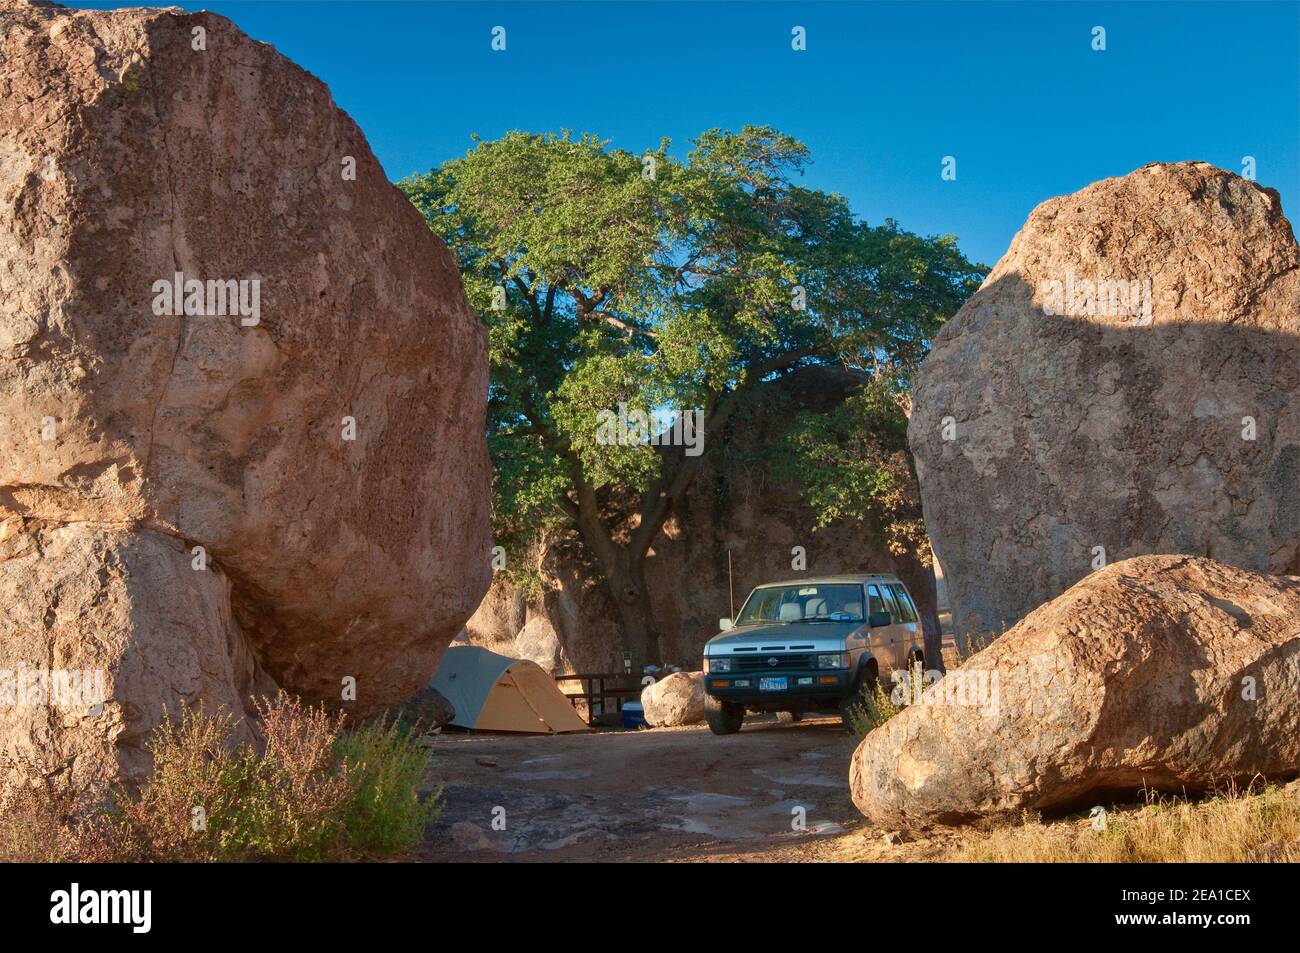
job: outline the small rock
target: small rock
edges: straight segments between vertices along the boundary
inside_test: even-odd
[[[476,824],[466,821],[461,821],[451,825],[448,831],[451,842],[458,848],[469,851],[492,850],[503,850],[503,845],[493,841],[485,831]]]
[[[440,729],[455,718],[455,709],[451,702],[434,688],[427,686],[402,706],[400,713],[405,719],[419,725],[421,730],[427,732]]]
[[[480,756],[475,759],[477,765],[485,767],[494,768],[498,766],[498,761],[493,758],[484,756]]]
[[[702,672],[675,672],[649,685],[642,691],[641,700],[646,720],[651,725],[657,727],[670,727],[698,723],[704,720],[704,692]]]
[[[556,631],[548,617],[544,615],[537,615],[528,621],[515,637],[514,652],[515,657],[527,659],[535,662],[550,675],[560,674],[564,669],[564,656],[562,644]]]
[[[911,839],[905,832],[899,831],[890,831],[883,834],[882,839],[886,846],[896,846],[910,841]]]

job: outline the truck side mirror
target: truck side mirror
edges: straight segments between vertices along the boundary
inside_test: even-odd
[[[719,630],[723,632],[731,630],[734,626],[732,618],[721,618],[719,621]]]
[[[874,612],[869,614],[868,624],[871,628],[887,626],[892,623],[892,618],[889,612],[884,611]]]

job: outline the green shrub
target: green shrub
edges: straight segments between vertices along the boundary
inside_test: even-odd
[[[351,847],[359,851],[388,854],[419,842],[425,829],[437,820],[441,807],[441,792],[436,792],[421,802],[419,792],[428,758],[426,751],[415,742],[414,733],[397,720],[385,725],[376,721],[345,733],[336,742],[337,758],[352,771],[354,783],[344,819]]]

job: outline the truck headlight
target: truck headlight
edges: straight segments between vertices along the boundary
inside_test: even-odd
[[[842,668],[846,668],[847,664],[844,653],[837,653],[835,654],[824,654],[818,656],[818,668],[825,669]]]
[[[705,671],[711,673],[728,673],[732,671],[732,659],[728,658],[710,657],[706,656],[704,660],[705,666]]]

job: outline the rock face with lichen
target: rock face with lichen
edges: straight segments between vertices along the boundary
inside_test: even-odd
[[[1271,573],[1300,573],[1300,254],[1276,192],[1202,163],[1154,164],[1039,205],[981,288],[941,331],[917,378],[909,432],[929,535],[949,587],[956,624],[963,632],[1000,631],[1104,563],[1145,553],[1187,553]]]
[[[1092,574],[1042,607],[927,690],[920,700],[869,733],[854,754],[849,778],[855,805],[882,828],[958,823],[1028,810],[1054,813],[1131,798],[1148,789],[1184,795],[1258,779],[1286,779],[1300,771],[1300,578],[1244,571],[1203,557],[1145,556],[1123,561]]]
[[[104,711],[0,708],[0,748],[25,774],[90,780],[140,772],[142,738],[180,700],[235,707],[274,685],[366,715],[399,704],[427,683],[442,648],[474,610],[489,583],[489,469],[484,434],[487,363],[484,331],[465,300],[453,259],[384,174],[361,133],[318,80],[216,14],[161,10],[81,11],[0,1],[0,506],[0,579],[6,599],[0,668],[95,665],[107,673]]]

